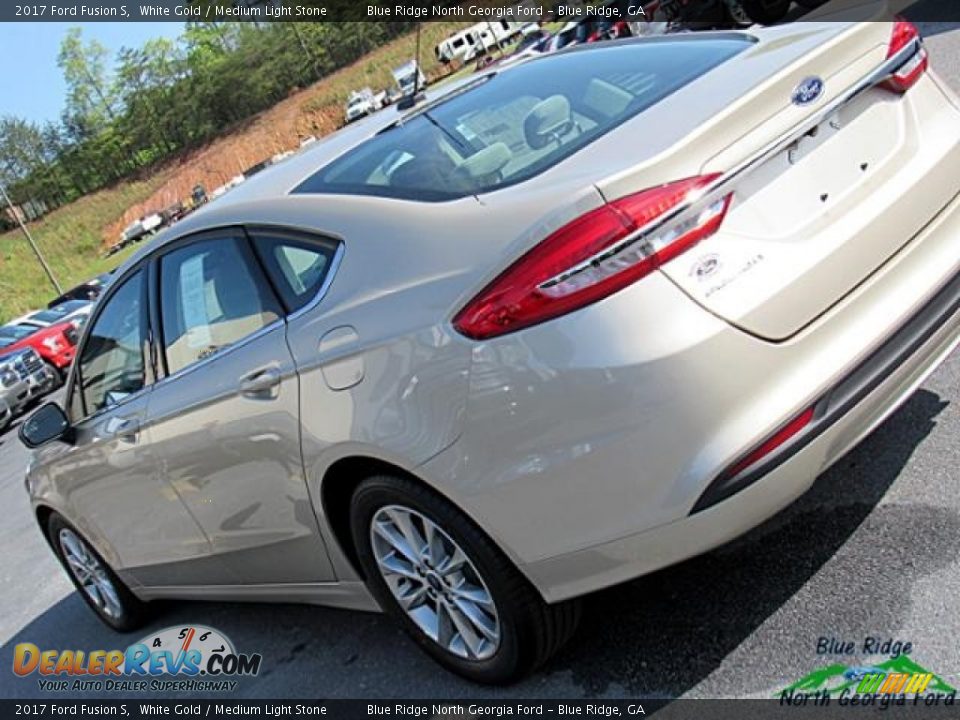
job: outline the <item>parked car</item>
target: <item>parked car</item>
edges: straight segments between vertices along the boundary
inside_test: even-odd
[[[99,275],[70,289],[48,303],[47,307],[51,309],[66,302],[75,300],[86,301],[93,301],[97,299],[112,277],[112,272],[107,272]]]
[[[54,376],[58,386],[62,381],[65,373],[72,363],[79,334],[74,325],[68,322],[62,322],[43,328],[25,324],[9,324],[0,328],[0,352],[8,352],[28,348],[34,349]]]
[[[152,213],[142,217],[128,225],[121,234],[118,244],[121,248],[140,241],[156,232],[163,224],[163,217],[158,213]]]
[[[541,664],[573,634],[581,610],[576,598],[711,550],[762,523],[803,494],[815,478],[898,407],[960,341],[960,100],[932,73],[917,29],[908,23],[822,21],[740,32],[696,33],[577,47],[433,93],[423,113],[377,115],[224,197],[216,211],[190,216],[127,262],[93,313],[66,388],[65,407],[47,404],[20,427],[22,441],[35,450],[25,483],[41,529],[89,606],[110,626],[127,631],[145,619],[145,602],[157,598],[294,600],[387,610],[439,664],[478,682],[509,682]]]
[[[92,310],[93,302],[84,300],[68,300],[52,308],[28,314],[11,324],[29,325],[39,328],[45,328],[58,323],[68,322],[78,330],[82,329]]]
[[[367,116],[380,109],[382,105],[382,99],[378,100],[378,96],[374,94],[371,88],[367,87],[351,93],[348,99],[345,111],[345,122],[348,124]]]
[[[17,350],[0,350],[0,430],[5,429],[10,422],[19,415],[35,400],[47,394],[57,387],[56,379],[52,371],[45,367],[41,358],[31,347]]]

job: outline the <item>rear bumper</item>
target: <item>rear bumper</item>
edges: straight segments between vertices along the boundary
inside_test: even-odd
[[[894,410],[958,342],[960,326],[953,299],[960,266],[960,196],[869,278],[827,313],[786,343],[763,342],[704,312],[662,276],[651,276],[603,301],[558,320],[475,346],[462,435],[456,443],[419,468],[421,474],[484,528],[551,602],[618,583],[709,550],[756,526],[801,495],[821,473]],[[820,408],[815,432],[724,500],[697,505],[716,477],[800,411],[815,405]]]
[[[951,309],[917,347],[904,343],[900,349],[911,351],[898,366],[872,376],[878,381],[850,407],[843,401],[846,384],[838,385],[837,395],[827,394],[820,416],[824,420],[807,439],[783,450],[783,454],[751,474],[750,482],[736,490],[734,494],[678,521],[614,541],[527,565],[524,571],[550,602],[559,601],[634,578],[709,551],[751,530],[792,503],[809,489],[818,475],[839,459],[899,407],[960,343],[960,276],[950,283]],[[841,402],[842,414],[836,417],[830,410],[830,398]],[[872,369],[869,362],[863,365],[864,370]],[[861,379],[857,373],[850,379]]]
[[[824,395],[814,404],[812,421],[786,443],[754,466],[736,474],[722,474],[715,479],[696,503],[691,514],[700,512],[740,492],[767,475],[826,432],[905,364],[909,363],[931,338],[935,337],[941,329],[954,323],[960,307],[960,274],[956,274],[935,296],[932,300]]]

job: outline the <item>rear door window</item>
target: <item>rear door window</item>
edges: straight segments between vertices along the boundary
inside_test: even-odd
[[[246,239],[239,230],[235,233],[198,239],[162,255],[160,262],[161,312],[163,340],[168,372],[172,374],[197,362],[215,355],[280,319],[282,310],[249,250]]]

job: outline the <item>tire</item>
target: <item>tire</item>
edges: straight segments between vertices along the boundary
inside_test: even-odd
[[[798,5],[804,8],[812,10],[825,4],[829,0],[794,0]]]
[[[738,0],[746,13],[754,22],[762,24],[770,24],[778,22],[787,16],[792,0]]]
[[[426,653],[445,668],[469,680],[487,684],[506,684],[519,680],[545,662],[572,636],[580,619],[580,602],[575,600],[549,606],[507,558],[471,520],[441,496],[408,479],[390,476],[375,476],[360,483],[351,500],[351,529],[354,545],[371,592],[384,610],[393,616]],[[405,610],[385,577],[392,574],[382,568],[378,555],[397,568],[397,561],[407,572],[420,567],[402,558],[373,526],[375,519],[379,528],[398,529],[401,524],[391,524],[391,518],[403,517],[405,511],[420,539],[428,534],[424,520],[436,526],[433,536],[440,549],[420,556],[430,577],[420,574],[415,582],[393,573],[391,582],[409,597],[418,596],[417,619]],[[494,630],[495,640],[473,633],[482,642],[470,644],[445,607],[469,607],[473,612],[457,612],[461,626],[483,606],[484,627]],[[463,570],[441,572],[458,547],[467,561],[454,563]],[[436,620],[436,639],[423,628],[430,625],[431,614]],[[468,624],[468,630],[476,631],[480,624]],[[447,557],[431,566],[430,559],[442,557]],[[475,597],[491,601],[474,602]]]
[[[47,531],[49,541],[54,552],[79,594],[102,622],[116,631],[125,632],[137,629],[145,623],[148,616],[146,603],[136,598],[126,585],[76,529],[70,525],[58,513],[53,513],[48,520]],[[86,552],[91,562],[87,566],[99,568],[92,577],[98,578],[90,584],[96,589],[88,591],[73,564],[67,558],[68,547],[74,558],[77,546]],[[114,596],[109,598],[100,588],[113,587]],[[98,596],[102,599],[98,602],[94,598]]]

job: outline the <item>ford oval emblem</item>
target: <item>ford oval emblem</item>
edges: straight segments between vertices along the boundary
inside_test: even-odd
[[[792,102],[800,107],[814,103],[823,93],[825,85],[823,80],[819,77],[810,77],[803,80],[794,91],[792,97]]]

